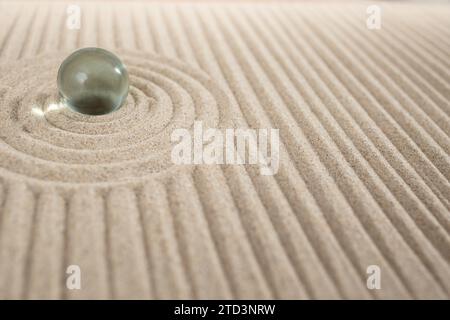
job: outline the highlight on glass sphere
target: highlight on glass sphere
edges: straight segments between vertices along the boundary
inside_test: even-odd
[[[63,103],[73,110],[88,115],[101,115],[110,113],[120,108],[126,100],[129,88],[129,78],[127,70],[125,66],[119,58],[109,51],[99,48],[91,47],[77,50],[64,60],[59,69],[57,79],[57,84],[60,96]]]

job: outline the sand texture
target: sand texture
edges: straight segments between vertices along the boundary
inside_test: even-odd
[[[197,298],[368,299],[450,298],[450,5],[382,4],[382,30],[367,29],[365,2],[326,5],[308,2],[283,4],[165,4],[82,2],[81,30],[70,30],[65,27],[67,3],[0,3],[0,299],[28,298],[159,299]],[[177,166],[170,161],[170,133],[177,128],[191,129],[195,120],[216,128],[276,128],[280,130],[280,168],[275,176],[261,176],[257,166],[239,165]],[[73,49],[96,45],[115,52],[129,68],[131,88],[126,105],[115,113],[92,118],[57,106],[56,73],[61,62]],[[68,290],[65,283],[67,266],[76,264],[82,268],[82,290]],[[381,268],[381,290],[368,290],[366,268],[372,264]]]

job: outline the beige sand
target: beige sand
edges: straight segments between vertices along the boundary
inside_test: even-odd
[[[65,2],[42,4],[21,2],[0,4],[0,298],[396,298],[450,298],[450,67],[450,9],[449,5],[383,4],[382,29],[374,32],[366,28],[366,3],[325,5],[306,2],[297,4],[192,5],[124,4],[114,1],[82,5],[82,28],[78,31],[65,29]],[[254,166],[178,166],[171,164],[169,136],[174,128],[191,128],[195,119],[217,128],[279,128],[282,142],[280,170],[276,176],[261,176]],[[57,107],[56,71],[67,53],[86,45],[108,48],[122,57],[130,70],[132,86],[127,105],[114,114],[97,117],[82,116]],[[82,291],[65,289],[66,268],[73,263],[82,269]],[[367,266],[378,265],[382,271],[381,290],[366,289]]]

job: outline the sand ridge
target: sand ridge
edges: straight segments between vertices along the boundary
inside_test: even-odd
[[[450,298],[450,140],[449,5],[383,4],[383,29],[373,32],[365,27],[365,4],[321,4],[311,3],[210,5],[206,4],[83,3],[82,28],[78,31],[65,29],[65,3],[0,3],[0,203],[0,298],[309,298]],[[260,176],[257,166],[174,166],[170,161],[169,135],[175,127],[190,128],[196,119],[209,126],[223,128],[280,128],[280,169],[275,176]],[[80,115],[57,106],[56,71],[64,57],[76,48],[99,45],[116,53],[128,66],[132,88],[126,105],[115,113],[98,117]],[[65,289],[65,268],[76,263],[83,271],[83,290],[73,292]],[[367,266],[376,265],[382,269],[382,290],[367,290]]]

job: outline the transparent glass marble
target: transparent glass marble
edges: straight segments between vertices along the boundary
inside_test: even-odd
[[[59,93],[63,103],[72,109],[83,114],[94,115],[100,115],[112,112],[120,108],[124,103],[128,94],[129,86],[129,79],[127,69],[120,59],[112,53],[106,50],[99,48],[84,48],[74,52],[64,60],[59,69],[58,73],[57,82]]]

